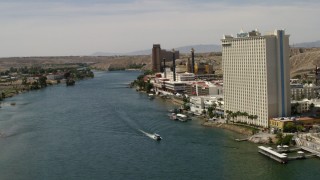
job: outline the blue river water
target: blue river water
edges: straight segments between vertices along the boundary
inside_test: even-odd
[[[127,84],[136,78],[140,72],[123,72],[95,72],[95,78],[78,82],[72,87],[67,87],[63,84],[49,87],[41,90],[21,94],[3,101],[0,110],[0,180],[7,180],[25,179],[29,180],[58,179],[169,179],[310,179],[320,179],[320,159],[315,158],[304,160],[298,160],[282,165],[261,155],[257,151],[257,145],[247,142],[235,142],[234,139],[240,135],[222,129],[202,127],[196,119],[185,123],[169,120],[166,111],[174,106],[161,99],[149,100],[146,94],[137,92],[133,89],[127,88]],[[151,133],[156,132],[162,136],[163,140],[159,142],[153,140],[141,133],[139,129]],[[17,105],[10,105],[13,101]]]

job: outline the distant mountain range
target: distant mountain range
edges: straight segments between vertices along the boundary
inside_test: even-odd
[[[295,44],[294,43],[293,47],[297,47],[308,48],[316,47],[320,47],[320,40],[312,42],[307,42]]]
[[[199,53],[216,52],[220,52],[221,50],[221,46],[219,45],[210,44],[208,45],[194,45],[186,46],[175,48],[175,49],[180,51],[180,53],[190,53],[191,48],[194,48],[195,52],[195,53]],[[91,55],[94,56],[106,56],[123,55],[129,55],[127,56],[134,55],[151,55],[151,53],[152,49],[150,48],[151,49],[137,51],[126,53],[116,53],[98,52],[97,52]],[[171,49],[167,49],[165,50],[169,50]]]
[[[180,53],[190,53],[191,48],[194,48],[196,53],[218,52],[222,51],[221,50],[221,45],[209,44],[207,45],[192,45],[180,47],[175,48],[175,49],[180,51]],[[150,55],[151,53],[151,48],[146,50],[141,50],[132,52],[124,53],[115,53],[101,52],[97,52],[91,55],[94,56],[107,56],[124,55],[128,56],[135,55]],[[320,40],[318,41],[312,42],[308,42],[300,43],[292,45],[292,47],[310,48],[313,47],[320,47]],[[171,49],[166,49],[169,50]]]

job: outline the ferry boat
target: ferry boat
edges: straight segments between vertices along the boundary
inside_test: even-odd
[[[154,133],[153,135],[153,139],[159,141],[163,138],[158,134]]]

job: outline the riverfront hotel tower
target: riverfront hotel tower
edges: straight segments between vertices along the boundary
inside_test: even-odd
[[[153,44],[152,53],[152,70],[155,72],[160,72],[164,71],[165,67],[163,67],[163,61],[169,62],[173,61],[173,53],[172,51],[168,51],[164,49],[161,49],[160,44]],[[175,59],[179,59],[180,57],[179,51],[174,51]]]
[[[249,32],[241,32],[234,37],[225,34],[222,40],[222,62],[224,87],[225,113],[230,111],[243,113],[234,118],[234,121],[239,121],[264,127],[268,127],[268,119],[276,117],[283,117],[290,116],[291,112],[290,97],[290,81],[289,50],[289,35],[286,35],[284,30],[276,30],[272,33],[265,35],[261,35],[257,30]]]

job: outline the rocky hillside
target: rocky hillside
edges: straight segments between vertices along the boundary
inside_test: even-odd
[[[309,73],[310,71],[315,69],[317,64],[317,66],[320,66],[320,48],[292,48],[291,51],[290,59],[291,77],[292,77],[296,75],[300,74],[300,75]]]

